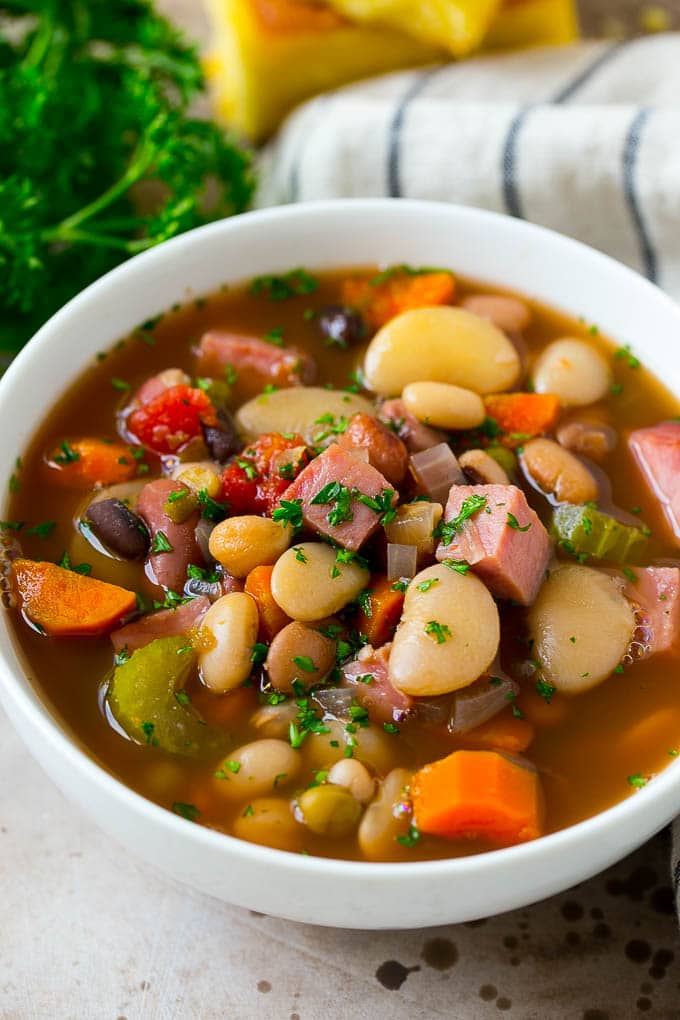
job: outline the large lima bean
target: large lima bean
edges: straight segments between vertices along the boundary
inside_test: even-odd
[[[562,407],[583,406],[594,403],[605,397],[610,388],[612,379],[609,365],[603,356],[592,346],[583,340],[572,338],[564,338],[551,342],[541,353],[533,366],[533,382],[535,391],[539,393],[552,393],[559,397]]]
[[[624,596],[616,579],[594,568],[565,563],[552,570],[529,613],[529,629],[533,639],[532,656],[541,663],[543,677],[561,692],[576,694],[594,687],[609,676],[625,655],[635,629],[635,620],[633,606]]]
[[[252,514],[228,518],[217,524],[210,535],[209,544],[210,554],[233,576],[244,579],[255,567],[273,564],[290,545],[292,530],[271,519]]]
[[[307,443],[314,444],[323,427],[319,423],[319,418],[329,414],[338,419],[342,417],[349,418],[358,413],[375,414],[374,407],[363,397],[343,391],[328,390],[322,387],[294,387],[255,397],[241,406],[235,416],[239,431],[248,442],[261,434],[272,432],[301,434]]]
[[[233,592],[218,599],[206,613],[199,631],[199,663],[202,680],[208,688],[217,693],[225,693],[241,685],[248,677],[252,669],[252,648],[257,639],[259,616],[255,601],[249,594]]]
[[[214,773],[213,784],[215,789],[220,795],[232,800],[243,800],[249,797],[275,793],[279,786],[288,785],[296,779],[301,767],[301,758],[298,751],[294,750],[288,741],[276,739],[259,739],[240,747],[230,754],[227,759],[218,766]]]
[[[399,396],[407,385],[424,379],[456,385],[483,394],[507,390],[516,383],[520,372],[520,359],[516,349],[507,336],[488,321],[462,308],[441,306],[407,311],[397,316],[379,330],[369,345],[364,362],[364,374],[368,387],[386,397]]]
[[[408,411],[419,421],[427,425],[448,430],[463,430],[475,428],[483,423],[485,416],[485,406],[479,395],[471,390],[447,383],[424,381],[407,384],[403,391],[402,399]]]
[[[479,678],[490,666],[497,653],[500,637],[499,615],[494,600],[483,583],[472,574],[461,575],[442,564],[427,568],[416,575],[407,590],[401,621],[397,629],[390,653],[389,672],[392,682],[397,689],[413,696],[436,696],[464,688]]]
[[[272,594],[279,607],[292,619],[307,622],[319,621],[338,612],[358,595],[366,586],[370,576],[368,571],[355,563],[336,563],[336,551],[327,545],[316,542],[306,542],[286,551],[276,562],[271,579]]]

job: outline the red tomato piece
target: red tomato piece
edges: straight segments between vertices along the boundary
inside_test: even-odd
[[[200,435],[202,421],[209,425],[216,423],[215,410],[209,398],[202,390],[185,385],[176,385],[162,392],[151,401],[133,411],[127,421],[128,430],[145,446],[159,453],[176,453],[192,439]]]
[[[232,515],[252,513],[269,514],[276,508],[282,495],[311,458],[301,435],[284,436],[280,432],[262,435],[229,463],[222,474],[222,492],[221,499],[229,503]],[[292,451],[291,459],[287,463],[284,455],[286,451]],[[282,475],[282,464],[286,464]]]

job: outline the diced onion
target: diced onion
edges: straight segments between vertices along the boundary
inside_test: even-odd
[[[411,580],[417,571],[418,548],[414,545],[389,543],[387,547],[387,576],[390,581]]]
[[[315,691],[312,696],[314,701],[321,707],[324,713],[324,717],[330,717],[341,720],[348,719],[350,715],[350,707],[355,698],[355,692],[350,688],[328,688]]]
[[[419,561],[424,556],[431,555],[434,551],[434,544],[433,531],[444,513],[441,503],[421,502],[401,505],[398,509],[394,520],[385,526],[385,532],[388,542],[400,545],[407,545],[416,547]]]
[[[518,689],[518,685],[508,678],[498,678],[484,677],[465,689],[456,694],[452,702],[448,725],[449,731],[454,734],[464,734],[484,723],[497,714],[511,702]]]
[[[465,484],[466,480],[462,470],[456,458],[447,443],[440,443],[428,449],[411,456],[409,462],[410,469],[420,490],[431,497],[434,501],[445,504],[448,498],[451,487],[456,484]]]
[[[209,542],[210,536],[216,524],[203,518],[202,518],[196,526],[195,531],[196,541],[204,561],[208,565],[212,565],[216,563],[209,550]]]

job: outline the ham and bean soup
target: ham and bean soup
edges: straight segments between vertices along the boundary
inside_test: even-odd
[[[4,601],[30,676],[72,736],[105,768],[140,793],[189,821],[254,842],[294,852],[375,861],[443,858],[518,844],[577,822],[643,790],[680,751],[680,703],[675,686],[680,644],[680,407],[630,350],[604,342],[595,325],[459,279],[447,270],[394,266],[313,275],[303,269],[259,278],[150,320],[98,360],[50,413],[11,479],[7,518],[1,525]]]

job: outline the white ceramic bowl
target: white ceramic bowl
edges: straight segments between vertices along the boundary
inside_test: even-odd
[[[680,310],[666,296],[635,273],[590,248],[524,222],[473,209],[430,203],[382,200],[357,200],[303,204],[253,213],[202,228],[131,260],[83,292],[49,321],[16,360],[0,383],[0,479],[9,477],[16,459],[55,400],[92,360],[92,355],[175,302],[216,290],[220,284],[301,265],[313,269],[395,262],[446,266],[478,280],[511,288],[593,323],[622,344],[629,343],[646,364],[680,396]],[[668,822],[680,808],[680,763],[676,762],[635,796],[587,821],[525,845],[461,859],[408,864],[357,863],[295,855],[249,844],[188,822],[142,798],[103,770],[69,739],[33,690],[3,617],[0,621],[0,699],[21,736],[50,777],[106,831],[169,875],[226,901],[285,918],[324,925],[363,928],[417,927],[464,921],[526,905],[582,881],[630,852]]]

